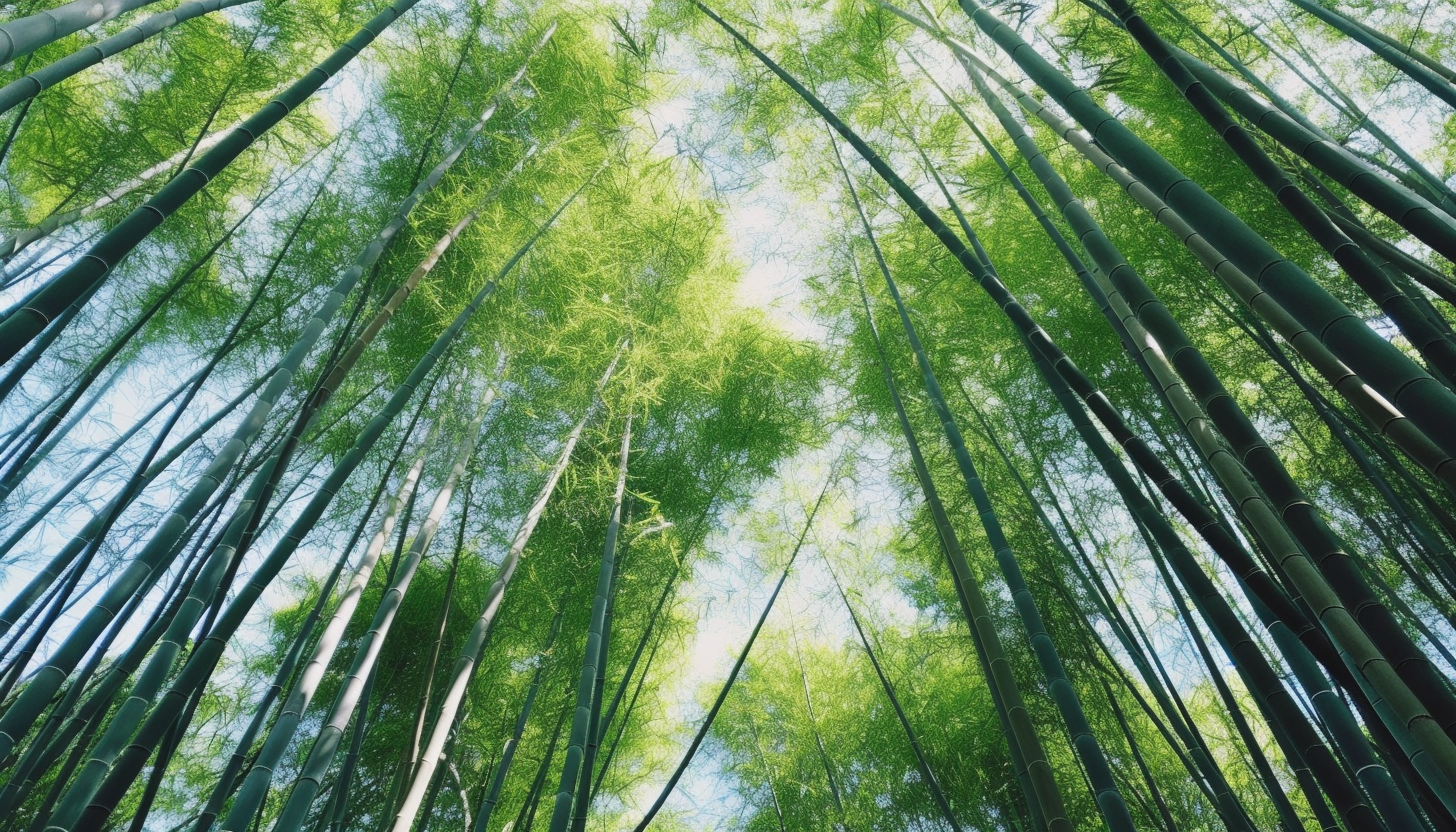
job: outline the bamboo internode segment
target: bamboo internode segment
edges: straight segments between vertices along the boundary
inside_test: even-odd
[[[255,1],[251,0],[188,0],[171,10],[152,15],[116,34],[83,48],[11,82],[0,88],[0,113],[4,113],[53,86],[173,26],[203,15]],[[12,252],[0,250],[0,256],[9,256]]]
[[[150,4],[157,0],[73,0],[60,6],[0,24],[0,65],[29,54],[46,45],[87,27],[106,22],[123,14]]]

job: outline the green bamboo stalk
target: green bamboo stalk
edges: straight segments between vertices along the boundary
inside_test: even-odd
[[[1207,511],[1183,489],[1155,456],[1128,429],[1119,413],[1032,321],[990,271],[977,262],[934,213],[865,145],[861,152],[920,218],[967,268],[1020,329],[1035,362],[1053,365],[1041,368],[1056,391],[1060,386],[1053,376],[1065,376],[1066,382],[1078,385],[1077,394],[1133,455],[1135,460],[1159,472],[1155,478],[1182,511],[1193,513]],[[1217,604],[1210,612],[1221,620],[1225,633],[1242,629],[1228,606],[1186,551],[1166,522],[1136,490],[1095,429],[1078,426],[1095,451],[1098,443],[1104,443],[1099,459],[1115,481],[1121,480],[1124,497],[1152,522],[1158,522],[1168,544],[1179,553],[1187,579],[1199,584],[1198,596]],[[1247,671],[1259,673],[1249,687],[1263,691],[1271,706],[1282,709],[1292,725],[1309,728],[1292,704],[1266,660],[1246,637],[1225,642],[1226,649],[1241,650],[1249,654],[1243,663],[1253,665]],[[1219,554],[1244,558],[1249,565],[1254,564],[1231,537],[1215,523],[1195,523],[1201,533],[1219,532],[1211,541],[1224,540]],[[1085,417],[1075,405],[1065,401],[1065,391],[1058,394],[1074,423]],[[1334,783],[1344,778],[1337,767],[1323,767]],[[1301,746],[1307,748],[1321,747],[1309,734]],[[1272,597],[1283,597],[1274,591]]]
[[[390,579],[364,637],[356,649],[352,663],[311,748],[301,774],[280,815],[280,821],[291,814],[294,805],[306,799],[305,808],[311,805],[312,794],[298,784],[310,782],[315,792],[322,781],[320,770],[328,767],[356,711],[366,678],[372,671],[413,578],[431,543],[457,486],[475,452],[481,426],[495,401],[495,386],[488,389],[455,452],[453,462],[405,556],[392,569]],[[412,497],[427,453],[422,452],[406,479],[350,583],[344,600],[305,670],[305,678],[296,686],[219,828],[223,830],[247,830],[262,807],[277,766],[288,747],[368,583],[399,506]]]
[[[1390,725],[1396,732],[1397,737],[1401,737],[1405,727],[1404,723],[1400,721],[1383,701],[1382,700],[1375,702],[1375,711],[1384,711],[1384,718],[1391,720]],[[1331,662],[1322,657],[1322,661],[1332,674],[1345,676],[1345,669],[1340,662]],[[1427,741],[1438,746],[1442,743],[1444,737],[1433,735],[1427,728],[1426,735]],[[1430,757],[1425,757],[1418,763],[1417,768],[1423,768],[1428,771],[1436,771],[1430,768],[1431,762]],[[1413,707],[1419,711],[1419,705],[1410,701],[1409,695],[1407,694],[1405,701],[1401,703],[1402,707]],[[1356,680],[1350,679],[1346,689],[1359,690],[1354,683]],[[1390,678],[1388,672],[1386,675],[1386,683],[1391,684],[1397,681]],[[1439,783],[1446,778],[1442,775],[1436,772],[1437,782]],[[964,55],[970,55],[968,50],[963,51],[959,49],[957,51]],[[1352,632],[1347,634],[1358,638],[1360,633]],[[900,14],[915,22],[912,16]],[[1444,783],[1441,783],[1440,791],[1444,789]],[[1363,686],[1364,681],[1362,678],[1360,681]],[[882,4],[888,7],[888,4]],[[928,24],[919,24],[928,26]],[[1456,470],[1455,467],[1450,470]]]
[[[1314,134],[1268,104],[1235,87],[1228,79],[1184,50],[1161,44],[1182,62],[1202,86],[1292,152],[1343,185],[1449,259],[1456,259],[1456,223],[1444,211],[1397,183],[1375,174],[1367,164],[1333,141]],[[1351,246],[1346,231],[1350,223],[1338,223],[1295,186],[1271,159],[1235,126],[1210,98],[1195,104],[1263,183],[1270,188],[1304,229],[1339,262],[1345,271],[1401,328],[1413,344],[1427,345],[1421,350],[1436,371],[1449,379],[1451,372],[1450,354],[1456,353],[1442,319],[1439,325],[1422,319],[1423,296],[1413,298],[1398,289],[1371,253]],[[1334,205],[1339,201],[1317,178],[1306,176],[1306,181]],[[1199,97],[1200,90],[1185,86],[1182,91],[1193,100]]]
[[[227,800],[241,784],[240,775],[249,753],[262,728],[271,703],[286,692],[288,697],[281,708],[277,720],[283,719],[298,689],[309,684],[310,673],[319,663],[327,667],[328,659],[320,660],[320,655],[332,638],[332,629],[341,618],[348,619],[357,605],[359,578],[362,571],[372,570],[371,555],[378,561],[373,538],[351,576],[349,584],[315,643],[308,662],[296,680],[293,676],[305,644],[300,640],[295,641],[299,655],[290,655],[256,707],[248,726],[239,737],[234,750],[217,779],[217,783],[192,826],[192,832],[209,832]],[[390,477],[429,402],[427,397],[416,410],[378,483],[349,540],[341,549],[340,559],[318,596],[319,602],[310,613],[311,619],[301,631],[311,632],[323,610],[320,604],[330,596],[348,557],[366,529],[389,483]],[[406,474],[381,520],[382,527],[393,522],[401,495],[407,493],[412,496],[424,459],[422,454]],[[388,530],[378,535],[378,549],[382,549]],[[427,435],[421,446],[428,448],[431,440]]]
[[[488,786],[483,796],[473,823],[470,827],[474,832],[488,832],[490,820],[499,801],[503,787],[531,714],[547,664],[546,658],[550,653],[559,632],[562,612],[558,610],[544,645],[541,649],[527,692],[513,729],[505,744],[500,757],[496,763]]]
[[[598,741],[603,737],[611,725],[622,700],[629,681],[633,676],[663,609],[676,584],[677,578],[681,570],[682,560],[677,560],[672,571],[664,581],[663,589],[651,613],[615,692],[612,701],[605,711],[601,720]],[[599,783],[601,775],[597,776]]]
[[[637,680],[613,739],[604,758],[591,791],[593,800],[600,790],[627,728],[639,697],[645,686],[646,679],[658,650],[664,639],[660,637],[654,640],[643,664],[643,669]]]
[[[1173,46],[1173,51],[1195,77],[1225,104],[1284,147],[1355,194],[1417,238],[1449,259],[1456,258],[1456,224],[1447,212],[1404,185],[1377,173],[1373,166],[1332,140],[1311,131],[1274,106],[1241,89],[1221,73],[1184,51]]]
[[[685,559],[675,556],[673,568],[664,580],[663,588],[650,614],[624,671],[618,682],[611,702],[602,714],[596,740],[600,745],[613,723],[630,681],[633,677],[669,599],[676,587]],[[699,544],[708,530],[713,509],[729,479],[730,465],[723,468],[716,477],[711,491],[700,513],[684,537],[684,550],[690,550]],[[617,739],[596,774],[591,793],[593,801],[601,785],[623,731],[619,728],[616,734]],[[633,546],[645,535],[664,532],[674,527],[670,524],[657,526],[641,532],[628,543]],[[633,701],[642,688],[651,659],[650,655],[633,693]],[[745,439],[751,431],[751,426],[742,435]],[[629,702],[628,713],[632,710]]]
[[[1298,37],[1291,37],[1286,41],[1313,71],[1320,80],[1319,84],[1313,83],[1286,56],[1251,28],[1246,30],[1257,42],[1288,67],[1312,90],[1352,122],[1352,130],[1362,129],[1388,150],[1409,169],[1410,174],[1391,168],[1386,170],[1413,190],[1423,188],[1432,196],[1440,207],[1449,214],[1456,209],[1456,193],[1452,192],[1443,179],[1432,172],[1376,123],[1369,113],[1361,109],[1353,98],[1335,82],[1299,41]],[[1292,118],[1309,128],[1308,120],[1294,114],[1299,111],[1286,101],[1282,101],[1270,95],[1271,90],[1259,89],[1262,94]],[[1363,159],[1375,165],[1378,158],[1357,153]],[[1237,70],[1247,79],[1251,75],[1244,75],[1245,70]]]
[[[47,824],[47,829],[70,829],[131,736],[136,724],[143,718],[165,683],[202,617],[215,604],[217,594],[227,589],[241,549],[240,541],[259,507],[266,502],[266,492],[294,437],[290,436],[282,440],[268,456],[259,473],[253,477],[218,540],[208,549],[202,568],[194,578],[187,594],[124,700],[110,716],[108,723]],[[175,737],[175,724],[166,733]]]
[[[104,369],[109,366],[143,329],[195,276],[235,234],[241,226],[303,167],[282,178],[272,189],[254,201],[246,212],[198,258],[169,284],[126,329],[116,335],[102,352],[94,358],[73,385],[70,392],[47,412],[44,418],[33,422],[24,444],[7,461],[10,470],[0,484],[0,503],[6,498],[44,456],[42,445],[55,430]],[[245,318],[257,304],[263,290],[270,285],[285,254],[291,248],[304,223],[322,194],[325,181],[321,183],[292,226],[264,274],[260,279],[241,317]]]
[[[1446,454],[1434,445],[1420,430],[1325,347],[1314,336],[1245,275],[1145,185],[1071,125],[978,62],[970,52],[956,49],[957,54],[1016,96],[1023,109],[1037,117],[1119,185],[1193,253],[1238,298],[1270,325],[1360,414],[1363,419],[1429,471],[1443,473],[1442,481],[1456,489],[1456,467],[1445,466]]]
[[[1320,610],[1320,620],[1362,668],[1375,669],[1374,684],[1385,686],[1386,694],[1401,711],[1405,723],[1436,720],[1448,735],[1456,736],[1456,698],[1386,607],[1378,601],[1353,560],[1341,550],[1333,534],[1307,503],[1294,507],[1290,501],[1304,498],[1267,446],[1260,452],[1250,450],[1255,439],[1223,429],[1246,464],[1274,499],[1285,506],[1283,514],[1292,531],[1309,550],[1315,566],[1330,581],[1328,585],[1358,618],[1337,619],[1352,614],[1324,604],[1335,599],[1315,585],[1318,574],[1295,558],[1285,562],[1286,567],[1300,567],[1289,576],[1314,609]],[[1228,121],[1216,104],[1198,95],[1199,89],[1182,83],[1179,61],[1125,0],[1110,0],[1130,32],[1207,119]],[[1449,737],[1432,737],[1424,743],[1450,780],[1456,784],[1456,746]],[[1224,133],[1248,163],[1256,160],[1257,147],[1249,148],[1248,156],[1233,139],[1240,133]],[[1233,400],[1225,395],[1226,402],[1209,403],[1211,415],[1228,409]],[[1361,628],[1370,637],[1370,646],[1360,645]],[[1390,664],[1388,669],[1375,663],[1383,656]],[[1409,691],[1400,691],[1391,670]]]
[[[591,405],[568,437],[555,465],[519,528],[499,568],[498,576],[488,590],[480,613],[458,654],[435,719],[434,726],[415,779],[402,805],[394,817],[390,829],[394,832],[408,832],[418,812],[420,801],[437,764],[451,724],[458,713],[507,589],[533,532],[571,458],[572,453],[586,425],[596,414],[602,403],[602,393],[611,379],[628,344],[624,341],[599,382]],[[287,826],[279,832],[292,832]]]
[[[1128,2],[1111,2],[1128,31],[1255,177],[1270,190],[1292,218],[1339,264],[1344,272],[1393,320],[1432,368],[1432,374],[1449,381],[1456,377],[1456,344],[1447,339],[1391,281],[1365,250],[1357,246],[1340,230],[1243,129],[1233,122],[1216,99],[1222,98],[1257,126],[1449,257],[1456,258],[1456,224],[1444,213],[1412,192],[1392,193],[1398,187],[1373,173],[1359,160],[1309,132],[1266,102],[1261,103],[1190,55],[1164,42]]]
[[[1178,832],[1179,828],[1156,781],[1145,760],[1135,733],[1132,729],[1109,684],[1103,679],[1102,684],[1109,705],[1122,730],[1132,755],[1140,773],[1148,787],[1166,832]]]
[[[355,264],[345,271],[272,375],[264,391],[226,445],[214,457],[207,470],[168,515],[156,533],[48,661],[45,668],[0,719],[0,756],[4,756],[30,726],[69,672],[73,669],[87,646],[112,617],[112,612],[152,570],[166,567],[165,555],[171,543],[257,434],[278,399],[290,385],[299,366],[365,270],[375,263],[405,224],[410,213],[426,193],[434,188],[495,111],[494,101],[477,122],[398,207],[393,217],[359,256]],[[324,397],[337,387],[338,378],[331,376],[315,394]],[[375,19],[394,19],[388,11]],[[397,0],[410,5],[419,0]],[[508,263],[512,267],[522,254]]]
[[[593,774],[597,768],[597,756],[605,730],[602,724],[604,695],[616,601],[620,591],[621,576],[626,568],[631,552],[630,541],[623,541],[621,563],[616,567],[602,625],[601,657],[598,662],[592,702],[592,710],[572,814],[572,832],[585,832],[588,813],[595,794]],[[632,523],[633,502],[630,492],[626,497],[622,527],[629,529]]]
[[[46,240],[58,230],[92,216],[126,198],[159,177],[175,169],[195,153],[210,150],[230,134],[244,124],[246,120],[240,120],[229,128],[210,133],[202,132],[194,142],[178,150],[168,158],[156,163],[118,184],[107,188],[101,195],[85,205],[63,211],[64,203],[33,226],[19,230],[0,240],[0,259],[10,258],[38,242]],[[26,305],[49,286],[48,280],[26,299]],[[25,305],[19,305],[6,315],[7,320],[13,312],[23,309]],[[209,120],[217,114],[215,109],[209,116]]]
[[[0,88],[0,115],[55,85],[141,42],[185,21],[223,9],[254,2],[254,0],[189,0],[173,9],[153,15],[115,34],[78,50],[37,70],[31,71]]]
[[[141,624],[142,635],[131,642],[123,653],[112,661],[101,678],[92,686],[91,680],[114,642],[145,597],[164,577],[160,571],[153,573],[138,593],[131,596],[91,652],[88,658],[14,767],[0,797],[0,811],[9,812],[14,802],[24,799],[40,774],[45,773],[82,731],[85,737],[61,771],[55,773],[52,792],[35,818],[41,826],[81,758],[126,679],[141,665],[152,645],[159,639],[180,606],[185,592],[203,566],[203,552],[241,478],[235,475],[189,528],[185,539],[197,539],[145,622]],[[184,548],[180,540],[176,549]]]
[[[260,300],[273,275],[271,270],[254,289],[242,315],[231,325],[219,346],[158,433],[119,494],[89,520],[0,613],[0,634],[7,632],[16,620],[43,590],[79,557],[90,557],[117,521],[122,511],[188,447],[205,433],[202,425],[160,459],[156,459],[167,437],[224,358],[245,340],[241,335],[243,326]],[[6,540],[0,551],[7,551],[39,521],[34,515]],[[247,389],[254,390],[266,379],[275,378],[281,363],[262,375]],[[233,405],[203,423],[209,430]],[[216,489],[217,482],[204,482],[198,487]],[[150,571],[164,570],[167,557],[162,556],[160,565]],[[234,430],[234,439],[246,428],[245,423]],[[115,602],[120,603],[120,593],[110,593]],[[259,406],[256,402],[250,415],[257,413]],[[133,577],[123,573],[123,579]],[[242,455],[240,450],[233,462]],[[181,540],[174,536],[172,542]]]
[[[433,686],[447,629],[449,625],[461,558],[464,552],[463,540],[471,503],[474,478],[466,480],[457,527],[457,535],[444,590],[441,597],[436,635],[429,660],[422,675],[422,688],[411,738],[410,753],[408,759],[408,770],[412,771],[418,764],[422,741],[433,693]],[[447,742],[445,756],[448,761],[459,731],[458,719],[452,729],[451,739]],[[427,806],[433,803],[438,793],[437,785],[432,784]],[[469,813],[468,803],[462,803],[462,810]],[[424,816],[430,816],[427,808]]]
[[[157,0],[73,0],[60,6],[9,21],[0,26],[0,65],[27,55],[44,46],[82,29],[111,20],[120,15],[150,4]]]
[[[0,545],[0,563],[26,535],[42,522],[56,506],[77,492],[77,488],[103,463],[110,459],[169,405],[197,385],[202,378],[202,371],[198,371],[158,402],[131,426],[74,472],[70,479],[54,490],[50,497],[39,507],[28,512],[25,520],[13,529]],[[260,388],[265,378],[258,378],[230,401],[224,405],[216,415],[223,419]],[[13,622],[12,613],[7,607],[6,613],[0,613],[0,620]]]
[[[1413,58],[1413,53],[1408,53],[1409,47],[1400,47],[1393,45],[1393,39],[1341,13],[1311,0],[1289,0],[1294,5],[1332,27],[1348,38],[1364,46],[1371,52],[1412,79],[1450,106],[1456,107],[1456,83],[1449,74],[1449,68],[1444,73],[1435,71],[1424,63]]]
[[[1044,749],[1032,723],[979,582],[971,570],[927,466],[892,373],[861,276],[855,268],[855,276],[882,375],[908,449],[917,480],[936,527],[973,645],[1002,727],[1012,765],[1037,830],[1071,830],[1062,799]],[[866,224],[866,237],[876,255],[877,264],[883,261],[871,229]],[[847,187],[852,183],[844,170]]]
[[[537,773],[516,818],[511,824],[511,829],[523,832],[530,832],[539,803],[540,794],[550,770],[550,766],[556,750],[562,730],[566,723],[567,716],[572,713],[572,709],[568,707],[562,709],[546,750],[538,767]]]
[[[1299,491],[1279,461],[1160,300],[1141,279],[1051,166],[1029,135],[1016,122],[979,75],[966,66],[975,87],[997,117],[1094,260],[1102,296],[1110,300],[1129,336],[1123,343],[1143,345],[1144,362],[1157,376],[1157,387],[1166,393],[1186,430],[1255,532],[1268,548],[1278,553],[1300,551],[1258,490],[1244,478],[1246,470],[1265,473],[1274,484],[1262,483],[1271,495]],[[1209,413],[1218,429],[1231,439],[1241,462],[1231,464],[1217,438],[1209,432],[1199,402]],[[1369,751],[1362,736],[1353,746],[1349,733],[1340,748],[1347,755]],[[1309,506],[1302,494],[1285,500],[1287,514]],[[1186,389],[1173,372],[1168,356],[1190,386]],[[1374,778],[1376,769],[1355,768]],[[1342,716],[1354,722],[1346,709]]]
[[[578,789],[578,781],[590,782],[592,771],[584,766],[586,747],[600,708],[596,687],[599,665],[604,660],[603,647],[606,624],[606,611],[616,573],[617,540],[620,531],[631,447],[631,433],[633,414],[628,413],[622,432],[616,486],[608,520],[603,551],[577,688],[576,707],[572,719],[559,787],[555,796],[549,832],[567,832],[572,823],[572,811]]]
[[[388,537],[392,533],[401,505],[413,497],[433,438],[428,435],[421,443],[421,451],[389,501],[379,526],[354,569],[343,594],[323,630],[297,681],[293,685],[246,776],[237,786],[239,793],[222,828],[238,828],[238,824],[228,825],[238,817],[250,819],[263,795],[255,793],[263,780],[261,789],[264,794],[280,753],[276,749],[287,746],[334,653],[367,585]],[[247,750],[261,726],[250,726],[229,762],[196,822],[193,832],[207,832],[218,817],[225,802],[232,793]],[[388,477],[387,471],[376,491],[376,500]],[[391,461],[391,467],[402,449],[403,441]],[[404,438],[407,442],[412,430],[407,429]],[[425,408],[416,410],[416,421]]]
[[[792,567],[812,527],[815,518],[836,479],[836,474],[832,471],[806,518],[804,526],[762,611],[735,661],[725,682],[680,761],[657,797],[642,818],[634,828],[632,832],[644,832],[660,810],[685,772],[705,738],[736,680],[763,625],[774,607],[775,602],[788,578]]]
[[[1237,71],[1267,102],[1236,86],[1220,72],[1194,56],[1175,47],[1176,54],[1213,93],[1266,134],[1342,184],[1422,240],[1443,253],[1456,250],[1456,227],[1450,216],[1449,193],[1442,184],[1436,192],[1444,207],[1439,207],[1414,190],[1375,173],[1370,164],[1361,159],[1311,122],[1301,111],[1274,91],[1173,7],[1165,3],[1175,17]],[[1348,96],[1329,80],[1317,63],[1310,64],[1340,100],[1330,102],[1395,154],[1423,179],[1440,182],[1356,106]],[[1324,88],[1310,84],[1321,96],[1331,98]]]
[[[126,255],[142,243],[164,220],[194,196],[254,142],[288,114],[302,106],[326,82],[353,60],[361,50],[374,41],[389,25],[414,6],[420,0],[397,0],[364,25],[349,41],[237,127],[233,128],[219,143],[170,180],[159,192],[106,233],[85,255],[52,280],[24,309],[0,322],[0,362],[8,361],[46,328],[58,328],[56,318],[97,288]],[[395,228],[371,246],[382,250],[397,232]],[[98,5],[94,0],[73,0],[72,5]],[[103,0],[103,4],[122,0]]]
[[[1113,571],[1095,566],[1058,500],[1050,501],[1076,551],[1075,558],[1033,491],[1011,459],[988,419],[962,384],[963,399],[981,426],[983,433],[1015,480],[1051,539],[1079,579],[1128,655],[1164,715],[1164,720],[1159,721],[1129,678],[1126,683],[1192,776],[1205,780],[1200,785],[1229,828],[1249,828],[1249,821],[1185,705],[1146,634],[1133,617],[1133,627],[1117,606],[1101,575],[1104,571],[1116,582]],[[1121,665],[1096,629],[1088,630],[1121,677]],[[1039,473],[1042,488],[1049,494],[1055,494],[1049,482]]]
[[[1456,396],[1378,334],[1225,207],[1166,161],[1031,48],[1023,39],[974,0],[962,0],[962,6],[980,28],[1009,54],[1033,80],[1089,129],[1108,153],[1152,189],[1246,274],[1257,275],[1258,285],[1306,326],[1319,340],[1421,428],[1428,438],[1449,455],[1456,451],[1456,432],[1449,429],[1456,420]]]
[[[1072,735],[1074,747],[1093,784],[1095,800],[1105,821],[1115,830],[1131,830],[1135,826],[1111,774],[1111,770],[1083,712],[1077,695],[1070,683],[998,519],[943,396],[888,270],[883,269],[926,387],[1003,574],[1010,587],[1015,604],[1053,698]],[[783,81],[854,147],[857,151],[965,265],[968,271],[985,287],[993,282],[999,288],[999,281],[982,269],[931,210],[858,136],[808,90],[719,17],[700,3],[696,4]],[[1025,316],[1003,287],[998,291],[1008,299],[999,303],[1014,320]],[[868,220],[860,208],[862,222],[868,230]],[[997,289],[987,288],[995,298]]]
[[[865,652],[906,736],[916,760],[922,778],[946,821],[954,832],[962,832],[962,828],[956,819],[946,795],[930,766],[928,759],[892,685],[885,673],[860,621],[831,564],[826,556],[824,560],[838,594],[848,613]]]
[[[510,273],[581,190],[579,189],[506,263],[492,279],[486,282],[450,325],[439,336],[383,408],[376,414],[301,512],[282,540],[255,570],[248,583],[236,595],[215,626],[197,648],[123,754],[74,828],[82,832],[95,832],[120,802],[159,740],[179,714],[192,689],[206,683],[229,638],[243,622],[251,608],[323,514],[336,494],[433,369],[481,304],[493,293],[500,280]]]

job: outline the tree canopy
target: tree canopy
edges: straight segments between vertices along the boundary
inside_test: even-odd
[[[0,9],[0,832],[865,830],[1456,832],[1456,7],[1444,0],[956,0],[581,0],[527,4],[449,0],[15,0]]]

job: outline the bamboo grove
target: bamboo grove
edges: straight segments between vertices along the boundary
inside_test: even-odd
[[[512,832],[602,829],[1456,832],[1456,25],[1451,0],[947,0],[482,2],[478,0],[16,0],[0,8],[0,831],[8,832]]]

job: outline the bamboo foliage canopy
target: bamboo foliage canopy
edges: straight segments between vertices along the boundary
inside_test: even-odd
[[[1456,6],[1446,0],[678,0],[515,3],[466,0],[19,0],[0,7],[0,698],[0,832],[527,832],[994,830],[1009,832],[1456,832]]]

